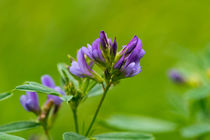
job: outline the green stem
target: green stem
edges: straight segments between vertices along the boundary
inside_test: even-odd
[[[51,140],[51,137],[48,130],[45,130],[45,134],[48,140]]]
[[[42,123],[43,128],[46,136],[48,140],[51,140],[51,135],[50,137],[49,131],[47,127],[46,123]]]
[[[207,99],[205,98],[203,99],[202,99],[199,101],[200,107],[205,118],[205,119],[208,118],[208,112],[207,103]]]
[[[72,109],[74,121],[75,126],[75,130],[78,134],[79,133],[79,129],[78,120],[77,113],[77,109]]]
[[[109,83],[109,86],[108,84],[104,90],[104,92],[98,106],[95,113],[93,118],[90,124],[85,136],[89,136],[88,135],[90,131],[93,126],[99,112],[103,102],[109,89],[111,85]]]
[[[40,112],[39,117],[39,121],[41,124],[44,130],[46,136],[48,140],[51,140],[52,139],[49,133],[49,126],[48,122],[49,124],[48,119],[49,115],[51,110],[53,106],[53,101],[51,100],[49,100],[44,106],[42,110],[42,112]]]

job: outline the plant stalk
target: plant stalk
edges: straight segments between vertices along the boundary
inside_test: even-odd
[[[52,140],[50,134],[49,135],[49,130],[46,122],[43,122],[41,123],[44,130],[44,132],[47,138],[47,140]]]
[[[99,112],[103,102],[109,89],[111,85],[109,83],[109,86],[108,84],[104,90],[104,92],[98,106],[92,120],[87,131],[85,136],[89,136],[88,135],[90,131],[93,126]]]
[[[45,134],[48,140],[51,140],[51,137],[48,130],[45,130]]]
[[[202,98],[199,102],[200,108],[206,120],[209,116],[207,115],[209,115],[208,112],[209,114],[207,104],[207,100],[205,97],[203,100]]]
[[[78,121],[77,112],[77,108],[73,109],[72,109],[74,121],[76,134],[77,133],[79,133],[79,128]]]

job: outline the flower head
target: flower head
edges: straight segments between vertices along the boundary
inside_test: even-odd
[[[38,114],[40,111],[39,103],[37,94],[34,92],[26,92],[26,95],[22,95],[20,98],[20,102],[22,106],[23,106],[26,111],[31,112],[35,112],[33,113]]]
[[[60,87],[56,86],[53,79],[48,75],[44,75],[41,77],[41,81],[43,85],[53,89],[57,91],[63,95],[65,95],[65,94],[61,89]],[[52,95],[48,95],[48,100],[52,100],[53,101],[55,105],[60,105],[62,101],[58,96]]]
[[[142,43],[140,39],[136,36],[134,36],[132,40],[125,47],[124,45],[122,49],[118,54],[117,51],[117,45],[116,36],[115,38],[113,42],[112,42],[110,38],[108,38],[104,31],[100,31],[99,38],[95,40],[92,44],[92,46],[88,44],[87,47],[83,47],[78,51],[77,56],[77,60],[79,61],[73,61],[70,70],[71,73],[79,77],[88,77],[93,78],[95,73],[90,67],[87,63],[84,55],[85,55],[92,61],[101,67],[102,65],[102,69],[106,71],[105,79],[106,78],[110,77],[108,78],[114,77],[116,81],[122,78],[131,77],[137,75],[141,70],[140,63],[140,59],[144,56],[145,52],[142,48]]]
[[[143,48],[142,50],[142,43],[140,39],[136,36],[134,36],[134,38],[129,42],[127,46],[125,46],[119,54],[119,56],[121,56],[117,62],[115,63],[114,68],[118,73],[118,78],[132,77],[136,75],[141,72],[140,61],[140,59],[144,56],[145,52]]]

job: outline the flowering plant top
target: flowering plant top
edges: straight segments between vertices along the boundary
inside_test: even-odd
[[[37,122],[19,122],[11,125],[15,126],[19,125],[25,129],[35,127],[38,125],[42,126],[46,135],[48,139],[51,139],[49,132],[53,125],[56,119],[58,113],[63,102],[67,102],[72,110],[74,120],[75,128],[75,133],[70,132],[64,134],[64,139],[68,140],[68,135],[71,135],[71,137],[84,137],[82,138],[89,137],[93,126],[98,115],[103,102],[111,86],[116,85],[122,79],[135,76],[141,72],[140,61],[145,54],[142,44],[141,40],[135,35],[130,42],[126,45],[118,48],[116,36],[113,41],[109,38],[107,36],[104,31],[101,31],[98,38],[91,45],[87,43],[87,47],[82,47],[78,50],[77,55],[77,60],[70,56],[70,65],[62,64],[58,64],[58,69],[61,76],[62,82],[62,86],[57,86],[51,76],[47,75],[43,75],[41,78],[41,84],[34,82],[26,82],[22,85],[16,87],[12,92],[16,90],[23,91],[27,94],[20,96],[20,102],[24,109],[29,112],[33,112],[37,118]],[[94,96],[102,94],[101,99],[86,131],[85,136],[79,136],[80,130],[77,111],[80,104],[90,97]],[[135,137],[146,137],[151,140],[152,136],[143,134],[135,133],[111,133],[107,134],[109,138],[111,134],[113,138],[118,137],[123,137],[125,136],[131,139]],[[47,94],[47,99],[43,105],[41,107],[38,98],[38,93],[43,93]],[[97,71],[97,67],[101,69],[102,72]],[[101,136],[94,136],[95,139]],[[103,137],[107,135],[104,133]]]

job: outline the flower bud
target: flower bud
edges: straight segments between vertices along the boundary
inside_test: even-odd
[[[114,68],[119,73],[116,76],[117,79],[129,77],[132,77],[136,75],[141,72],[140,61],[141,58],[145,55],[145,51],[142,48],[142,43],[140,39],[136,36],[134,36],[134,38],[129,42],[127,46],[126,45],[118,55],[121,56],[117,62],[115,63]]]
[[[65,94],[61,89],[60,87],[56,86],[54,80],[48,75],[43,75],[41,78],[42,83],[43,85],[53,89],[57,91],[63,95],[65,95]],[[61,101],[60,97],[53,95],[48,95],[48,100],[52,100],[53,101],[55,105],[60,105],[62,103],[62,99]]]
[[[142,45],[141,41],[139,41],[140,39],[135,35],[132,39],[128,44],[128,45],[123,47],[122,52],[121,50],[120,54],[125,54],[126,56],[130,54],[130,53],[133,51],[134,47],[135,49],[138,42],[141,47]]]
[[[182,74],[178,71],[174,69],[169,71],[169,76],[172,81],[176,83],[181,83],[179,84],[184,83],[186,82],[186,81]]]
[[[109,44],[108,45],[108,40],[106,35],[104,31],[101,31],[99,36],[101,37],[99,37],[101,46],[103,50],[106,50]]]
[[[26,95],[22,95],[20,98],[20,102],[22,106],[23,106],[25,110],[29,112],[33,112],[38,115],[40,111],[39,103],[37,94],[34,92],[26,92]]]
[[[112,59],[114,59],[116,55],[117,50],[117,46],[116,37],[115,37],[114,41],[111,45],[110,56],[111,54]],[[111,40],[110,38],[110,42],[111,44]]]
[[[83,52],[93,61],[103,67],[107,67],[111,66],[113,62],[117,52],[117,47],[116,36],[113,42],[112,43],[110,38],[108,39],[104,31],[101,31],[98,39],[95,40],[92,44],[92,46],[88,44],[87,47],[82,47]]]

